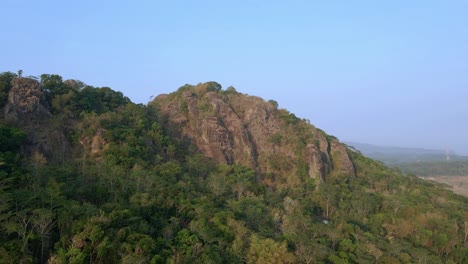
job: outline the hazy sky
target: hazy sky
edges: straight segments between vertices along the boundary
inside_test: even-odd
[[[347,1],[283,1],[238,0],[234,1],[115,1],[33,1],[1,0],[0,72],[23,70],[25,75],[39,75],[43,73],[54,73],[95,86],[107,86],[122,92],[136,102],[147,103],[152,95],[171,92],[187,83],[194,84],[207,81],[218,81],[225,88],[232,85],[242,92],[278,101],[281,107],[286,108],[300,117],[309,119],[314,125],[343,140],[385,145],[450,149],[468,155],[468,1],[435,0],[413,1]]]

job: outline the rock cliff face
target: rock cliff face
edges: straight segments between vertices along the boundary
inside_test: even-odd
[[[52,115],[48,110],[46,104],[44,94],[38,81],[26,78],[17,78],[12,81],[12,87],[8,96],[8,101],[4,108],[4,115],[6,120],[15,123],[28,123],[34,120],[50,118]]]
[[[38,81],[33,79],[25,78],[17,78],[12,80],[11,89],[8,95],[8,101],[3,109],[4,113],[4,117],[6,121],[20,127],[27,132],[27,143],[24,147],[24,151],[27,156],[31,156],[37,152],[43,155],[48,161],[63,162],[66,157],[70,155],[70,144],[59,125],[55,126],[51,121],[52,115],[48,109],[43,90],[42,90]]]
[[[354,166],[347,153],[346,147],[334,138],[327,135],[304,120],[298,118],[285,110],[279,109],[274,101],[267,102],[260,98],[241,94],[231,88],[225,91],[213,88],[213,83],[207,83],[194,86],[184,86],[176,92],[169,95],[159,95],[150,105],[156,107],[167,121],[167,126],[174,132],[191,140],[203,154],[223,163],[249,166],[267,175],[287,175],[286,179],[281,179],[287,184],[296,184],[308,178],[314,178],[324,181],[329,177],[337,175],[355,176]]]

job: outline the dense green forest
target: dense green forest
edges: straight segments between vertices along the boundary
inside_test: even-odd
[[[63,81],[60,76],[44,74],[39,79],[45,102],[52,116],[25,122],[7,120],[6,113],[0,122],[0,263],[336,263],[468,263],[468,200],[447,190],[441,185],[402,174],[353,150],[347,150],[356,170],[356,177],[336,176],[324,182],[302,176],[300,185],[275,188],[276,175],[263,174],[254,169],[236,164],[220,164],[204,156],[187,140],[170,133],[158,111],[150,105],[134,104],[121,93],[107,88],[92,87],[78,81]],[[6,107],[13,80],[18,79],[15,74],[8,72],[0,74],[0,107]],[[65,136],[62,143],[51,146],[34,138],[40,129]],[[292,130],[302,128],[295,119],[284,123]],[[215,89],[213,93],[230,93],[232,89]]]

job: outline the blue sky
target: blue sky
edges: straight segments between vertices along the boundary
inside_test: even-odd
[[[240,92],[276,100],[283,107],[343,140],[385,145],[443,149],[447,147],[459,153],[468,154],[468,1],[369,1],[259,1],[250,0],[228,1],[32,1],[2,0],[2,19],[0,72],[23,70],[25,75],[58,74],[67,79],[77,79],[94,86],[107,86],[122,92],[136,102],[147,103],[151,96],[170,92],[187,83],[194,84],[207,81],[217,81],[225,87],[232,85]]]

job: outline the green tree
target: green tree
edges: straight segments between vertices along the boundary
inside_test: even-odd
[[[52,104],[52,100],[58,95],[64,94],[67,90],[66,86],[63,84],[62,77],[58,75],[52,74],[42,74],[40,84],[41,82],[41,86],[45,93],[47,101]]]
[[[17,75],[11,72],[4,72],[0,74],[0,108],[4,106],[6,104],[9,92],[11,88],[11,82]]]
[[[178,232],[175,238],[174,244],[172,248],[173,252],[173,259],[175,263],[188,263],[193,262],[200,256],[202,249],[202,244],[198,237],[187,229],[183,229]]]
[[[50,238],[51,232],[54,227],[56,222],[54,213],[48,209],[41,208],[33,210],[32,223],[33,228],[40,237],[41,243],[40,263],[44,263],[47,257],[47,253],[49,249],[50,245]]]
[[[285,242],[278,243],[271,239],[263,239],[254,234],[250,239],[250,245],[247,257],[247,263],[258,264],[272,264],[295,263],[296,259],[292,253],[288,252],[287,247]]]
[[[21,250],[23,257],[27,257],[30,253],[29,244],[30,241],[33,237],[33,232],[32,225],[33,217],[29,209],[25,209],[23,210],[14,212],[12,215],[4,225],[6,232],[10,234],[16,234],[21,240]]]

